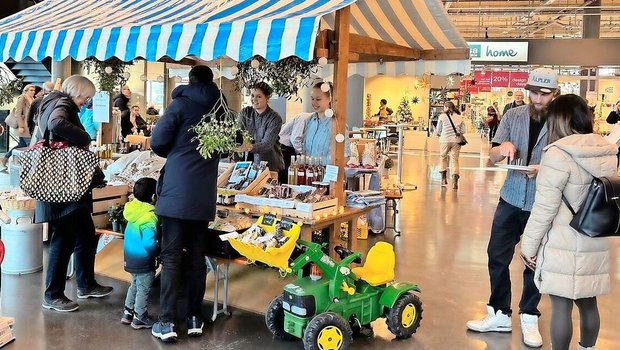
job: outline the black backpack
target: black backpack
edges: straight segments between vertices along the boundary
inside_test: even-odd
[[[590,237],[597,237],[620,236],[620,177],[614,177],[602,177],[593,179],[588,190],[588,194],[578,212],[575,212],[567,200],[562,194],[562,200],[574,216],[569,225],[577,231]]]

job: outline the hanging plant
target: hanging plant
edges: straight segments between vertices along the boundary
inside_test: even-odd
[[[247,130],[241,128],[236,119],[236,114],[229,109],[222,94],[210,112],[204,116],[200,123],[189,130],[197,135],[192,138],[192,142],[197,140],[199,144],[197,148],[202,157],[206,159],[211,158],[215,153],[226,154],[234,153],[239,146],[236,139],[241,138],[244,145],[251,142],[251,138]]]
[[[117,89],[126,84],[126,83],[129,78],[129,73],[127,70],[129,66],[133,65],[133,61],[125,62],[115,57],[112,57],[104,61],[100,61],[93,57],[85,59],[82,63],[83,67],[87,70],[88,74],[95,73],[99,91],[106,91],[112,94]]]
[[[23,86],[23,82],[21,78],[11,79],[9,75],[4,72],[0,72],[0,106],[9,104],[13,102],[14,98],[20,94],[22,90]]]
[[[299,89],[310,86],[312,79],[312,75],[317,73],[318,69],[318,63],[316,60],[310,61],[305,61],[295,56],[292,56],[275,62],[271,62],[260,56],[256,56],[246,61],[237,64],[238,72],[234,80],[234,86],[237,91],[242,91],[243,88],[248,88],[256,83],[263,81],[268,83],[274,90],[274,93],[289,100],[294,97],[295,101],[302,100],[297,94]]]

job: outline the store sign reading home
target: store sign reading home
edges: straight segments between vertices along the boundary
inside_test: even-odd
[[[528,58],[528,42],[468,42],[470,49],[470,56],[472,61],[486,61],[509,62],[527,62]]]

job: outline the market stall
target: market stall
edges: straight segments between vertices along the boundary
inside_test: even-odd
[[[11,58],[18,60],[30,56],[38,60],[49,56],[58,61],[68,57],[78,60],[94,57],[102,61],[114,56],[124,61],[142,58],[151,61],[173,61],[191,64],[197,61],[208,61],[226,57],[239,63],[259,56],[271,62],[293,56],[306,60],[323,58],[333,62],[333,110],[336,121],[331,137],[335,141],[331,156],[333,169],[329,193],[320,185],[308,191],[300,191],[302,196],[316,198],[312,203],[296,200],[292,211],[278,213],[283,217],[291,217],[302,222],[302,236],[315,233],[326,227],[330,228],[329,246],[342,241],[349,247],[354,245],[353,233],[359,217],[372,209],[373,205],[355,208],[345,208],[344,180],[345,176],[345,124],[347,113],[347,80],[349,63],[414,60],[461,60],[470,57],[467,45],[450,22],[440,1],[404,0],[335,0],[248,2],[242,6],[222,1],[192,0],[181,3],[175,0],[142,0],[115,2],[76,2],[68,0],[48,0],[16,15],[0,20],[0,60]],[[224,189],[249,192],[235,194],[255,197],[256,181],[263,181],[264,170],[256,169],[256,178],[250,179],[249,172],[238,181],[231,181],[236,174],[234,168],[223,183]],[[274,209],[261,210],[266,205],[259,205],[255,208],[236,208],[250,215],[261,215]],[[133,162],[119,173],[128,172],[124,178],[132,181],[132,171],[140,168]],[[300,218],[301,207],[309,208],[309,215]],[[349,224],[345,232],[340,233],[343,221]],[[97,16],[83,16],[87,12],[97,13]],[[22,28],[37,28],[30,32]],[[232,182],[232,188],[226,188]]]

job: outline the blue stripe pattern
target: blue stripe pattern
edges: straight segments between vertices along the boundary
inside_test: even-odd
[[[314,43],[321,17],[333,24],[334,12],[349,5],[356,6],[362,12],[365,21],[351,16],[351,25],[358,33],[373,32],[379,33],[380,38],[390,42],[391,38],[380,22],[373,16],[365,0],[313,0],[267,1],[251,9],[257,0],[222,1],[217,0],[140,0],[105,1],[95,0],[47,0],[9,17],[0,20],[0,62],[12,58],[18,61],[28,56],[38,60],[48,57],[59,60],[68,55],[78,61],[95,55],[100,60],[115,56],[127,61],[140,57],[154,61],[166,56],[178,61],[190,55],[206,60],[227,56],[241,62],[259,53],[272,62],[293,54],[305,60],[312,60]],[[415,8],[424,0],[385,0],[386,2],[401,1],[409,16],[417,19]],[[416,45],[414,38],[402,24],[397,23],[396,28],[411,46]],[[441,13],[440,0],[426,0],[426,6],[436,13]],[[439,43],[428,32],[428,26],[420,25],[431,44]],[[442,29],[449,27],[446,32],[454,29],[449,20],[441,19]],[[466,45],[457,32],[456,39],[448,35],[452,43]],[[371,23],[373,29],[364,28],[360,23]],[[296,33],[295,37],[286,35],[285,30]],[[209,31],[209,37],[205,37],[209,26],[218,29]],[[255,42],[259,33],[261,39],[268,42]],[[388,13],[394,17],[392,7],[388,6]],[[35,51],[38,36],[42,39]],[[101,35],[105,31],[111,35]]]

